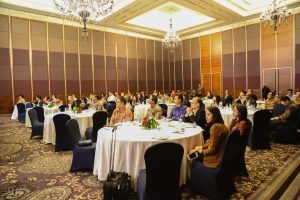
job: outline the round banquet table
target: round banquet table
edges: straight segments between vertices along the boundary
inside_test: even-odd
[[[18,120],[18,110],[16,105],[15,104],[14,108],[11,118],[13,120]]]
[[[43,106],[44,110],[44,116],[46,116],[46,115],[59,112],[59,108],[58,106],[54,106],[50,108],[47,106]],[[33,108],[29,108],[27,109],[26,110],[25,125],[27,127],[32,127],[30,119],[28,113],[29,110]]]
[[[116,133],[114,167],[114,171],[127,172],[131,177],[133,187],[134,187],[135,192],[137,187],[137,178],[140,170],[145,169],[144,154],[147,148],[155,144],[163,142],[176,142],[183,146],[184,150],[181,167],[180,180],[180,184],[185,184],[188,173],[189,167],[188,161],[186,157],[188,151],[198,145],[203,145],[202,129],[198,126],[193,129],[192,124],[175,122],[160,122],[160,129],[146,130],[133,122],[127,122],[119,125]],[[98,176],[98,180],[106,180],[109,172],[110,155],[110,151],[112,139],[112,128],[104,127],[98,131],[98,136],[95,155],[93,174]],[[178,132],[179,127],[184,127],[184,133],[178,133]]]
[[[150,104],[139,104],[134,107],[134,119],[137,119],[138,120],[146,116],[147,112],[150,107]],[[167,103],[166,105],[168,106],[167,115],[167,117],[170,117],[171,112],[173,108],[176,105],[172,103]]]
[[[226,108],[219,108],[223,119],[226,126],[227,125],[229,124],[231,119],[232,119],[232,112],[233,114],[232,108],[228,107]],[[248,117],[247,117],[252,123],[253,125],[253,117],[254,113],[258,110],[254,110],[248,109]]]
[[[78,121],[80,130],[81,137],[83,137],[86,130],[86,128],[94,126],[93,125],[92,117],[95,112],[95,110],[85,110],[81,112],[83,113],[75,114],[71,111],[60,112],[46,115],[45,118],[44,125],[43,138],[43,142],[48,143],[54,144],[55,145],[56,134],[55,125],[54,127],[53,117],[58,114],[66,114],[70,115],[72,119],[76,119]]]

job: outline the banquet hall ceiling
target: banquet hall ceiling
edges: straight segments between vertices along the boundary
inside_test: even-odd
[[[99,19],[98,24],[102,26],[159,37],[162,37],[169,26],[169,21],[172,17],[174,28],[180,36],[184,36],[195,33],[234,23],[240,22],[259,17],[260,13],[265,10],[266,7],[272,0],[189,0],[114,0],[115,4],[113,12],[108,16],[103,17]],[[55,10],[54,5],[52,0],[0,0],[0,7],[49,16],[60,18],[59,13]],[[300,7],[300,0],[285,0],[284,3],[289,8],[293,8]]]

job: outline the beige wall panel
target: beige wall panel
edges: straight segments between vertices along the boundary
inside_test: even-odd
[[[222,34],[222,41],[223,45],[222,46],[222,51],[223,55],[228,54],[232,54],[233,52],[233,43],[232,34],[232,30],[226,30],[228,31],[223,31]]]
[[[292,67],[293,65],[293,48],[294,50],[293,41],[293,19],[291,18],[289,22],[286,26],[280,27],[277,37],[277,54],[278,68],[287,67]]]
[[[241,27],[239,28],[233,29],[234,41],[234,49],[235,53],[244,52],[246,49],[245,31],[245,27]]]
[[[260,47],[260,26],[257,24],[253,24],[255,25],[250,25],[246,27],[247,35],[248,36],[247,41],[247,51],[249,51],[258,50]]]
[[[20,49],[29,49],[29,40],[28,36],[29,32],[28,26],[29,20],[25,19],[16,18],[12,18],[12,42],[13,48]]]
[[[261,62],[262,66],[260,66],[264,69],[269,68],[275,68],[276,66],[276,39],[272,29],[267,28],[269,27],[263,27],[265,26],[261,25]]]
[[[115,45],[115,34],[113,33],[105,33],[105,38],[106,52],[106,56],[116,57],[114,56],[116,56]]]
[[[91,54],[92,44],[92,37],[91,32],[89,29],[88,32],[89,37],[87,38],[85,38],[81,37],[81,29],[79,34],[80,46],[80,53],[83,54]]]
[[[190,60],[190,39],[189,39],[182,41],[183,51],[183,60]]]
[[[0,42],[0,49],[1,47],[4,48],[9,48],[9,42],[8,25],[8,17],[6,16],[0,15],[0,39],[1,37]]]
[[[197,38],[192,38],[191,40],[191,44],[192,48],[191,46],[191,52],[192,50],[191,55],[192,59],[195,58],[200,58],[200,46],[199,37],[195,37]]]
[[[93,35],[94,51],[94,55],[104,55],[104,32],[100,31],[93,31]]]
[[[45,51],[47,50],[47,24],[43,22],[33,21],[31,21],[31,40],[32,50]]]
[[[126,52],[126,36],[117,34],[116,37],[117,46],[118,50],[118,57],[127,57]]]
[[[61,25],[53,24],[49,23],[48,25],[49,39],[49,50],[53,52],[63,52],[63,40],[62,42],[63,36],[63,29]]]
[[[66,53],[73,53],[77,54],[78,52],[78,29],[73,27],[67,26],[65,26],[65,47]]]
[[[133,58],[134,60],[137,56],[136,51],[136,38],[130,37],[128,37],[127,40],[128,54],[128,58]]]

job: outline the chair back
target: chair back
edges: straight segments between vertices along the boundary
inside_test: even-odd
[[[34,125],[38,123],[39,123],[37,111],[34,109],[29,109],[28,112],[29,117],[32,127],[36,126]]]
[[[59,107],[60,112],[64,112],[66,109],[67,107],[68,109],[68,106],[64,104],[60,106]]]
[[[116,102],[112,101],[109,101],[106,108],[108,115],[109,119],[112,115],[112,114],[116,107]]]
[[[167,142],[165,143],[160,143],[152,146],[147,149],[144,156],[145,160],[146,168],[146,199],[181,199],[181,197],[179,185],[181,164],[184,150],[182,146],[176,143]]]
[[[281,115],[285,112],[286,106],[280,103],[275,105],[274,104],[273,111],[273,117],[277,117]]]
[[[27,102],[25,105],[25,107],[26,109],[34,107],[32,106],[34,105],[30,102]]]
[[[234,159],[237,157],[240,150],[241,144],[241,138],[239,130],[234,130],[226,136],[225,142],[224,145],[224,150],[222,159],[218,168],[220,174],[227,176],[231,176],[233,172],[232,170],[233,168]]]
[[[66,122],[66,128],[68,133],[71,140],[71,148],[74,149],[78,143],[78,142],[81,138],[80,132],[79,125],[77,121],[78,120],[72,119],[71,119]]]
[[[269,132],[269,126],[270,122],[271,114],[269,111],[265,110],[260,110],[256,112],[255,111],[253,118],[253,127],[252,132],[249,138],[249,142],[248,143],[252,150],[253,149],[270,149]]]
[[[71,146],[71,141],[68,134],[67,130],[65,126],[67,121],[72,118],[69,115],[65,114],[58,114],[53,117],[53,119],[54,123],[56,132],[56,136],[55,151],[66,150],[70,150],[72,145]]]
[[[77,99],[76,102],[76,107],[81,106],[79,105],[83,102],[79,99]]]
[[[168,107],[166,104],[159,104],[159,105],[162,109],[162,116],[167,117],[167,113]]]
[[[45,117],[44,114],[44,108],[42,107],[37,106],[32,108],[35,110],[36,110],[39,122],[44,122]]]
[[[19,116],[21,113],[25,113],[26,109],[25,111],[25,104],[21,103],[18,103],[17,106]]]
[[[93,127],[92,140],[93,142],[97,142],[97,134],[99,129],[100,129],[106,125],[107,121],[107,119],[108,115],[106,111],[99,111],[95,113],[94,112],[92,119],[93,117]]]

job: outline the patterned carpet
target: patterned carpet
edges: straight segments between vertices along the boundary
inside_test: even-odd
[[[54,146],[44,144],[39,140],[30,140],[31,129],[18,122],[10,120],[9,115],[4,115],[0,117],[0,199],[53,199],[57,200],[64,199],[103,199],[102,182],[97,180],[96,176],[93,176],[91,172],[83,172],[71,173],[69,172],[72,156],[72,152],[54,152]],[[299,146],[290,145],[272,144],[272,150],[246,151],[246,158],[247,166],[250,176],[246,178],[237,178],[235,181],[238,192],[232,196],[232,199],[245,199],[272,176],[281,171],[281,166],[288,161],[290,157],[296,153],[300,153]],[[206,199],[204,197],[190,193],[188,189],[183,189],[183,199]],[[131,199],[136,199],[136,194],[133,193]]]

